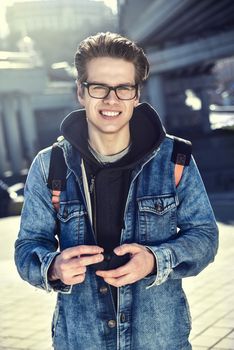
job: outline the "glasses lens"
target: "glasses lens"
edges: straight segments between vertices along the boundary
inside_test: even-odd
[[[136,87],[134,86],[120,86],[116,88],[116,93],[118,98],[122,100],[129,100],[135,98],[136,94]]]
[[[84,86],[89,89],[88,90],[90,96],[94,98],[102,99],[107,97],[112,89],[113,90],[115,91],[117,97],[121,100],[130,100],[136,98],[137,88],[136,86],[127,85],[123,85],[115,87],[111,87],[100,84],[90,83],[86,83],[85,81]]]
[[[109,92],[109,88],[105,86],[101,85],[90,85],[89,88],[89,93],[91,97],[98,98],[102,98],[106,97],[106,96]]]

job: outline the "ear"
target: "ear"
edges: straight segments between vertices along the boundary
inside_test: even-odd
[[[134,103],[134,107],[135,107],[139,104],[140,96],[140,88],[138,88],[137,98],[136,96]]]
[[[80,83],[81,82],[77,82],[77,96],[78,100],[82,107],[83,106],[84,108],[84,91]]]

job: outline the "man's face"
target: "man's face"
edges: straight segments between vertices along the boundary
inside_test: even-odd
[[[102,135],[113,134],[128,135],[129,131],[129,121],[132,116],[134,107],[139,103],[139,92],[138,96],[131,100],[121,100],[116,96],[115,91],[111,90],[109,94],[106,98],[98,99],[89,96],[87,88],[83,88],[84,92],[79,84],[78,87],[78,98],[81,105],[85,108],[88,123],[89,137],[97,133]],[[87,83],[96,83],[105,84],[113,87],[121,85],[135,85],[135,68],[133,63],[126,61],[122,59],[106,57],[92,59],[87,65]]]

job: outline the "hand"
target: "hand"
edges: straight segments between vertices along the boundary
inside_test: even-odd
[[[81,283],[85,280],[86,266],[102,261],[104,258],[102,252],[104,251],[102,247],[96,246],[82,245],[66,249],[56,256],[49,269],[48,274],[48,279],[51,281],[60,280],[67,285],[71,285]]]
[[[155,264],[155,258],[153,254],[145,247],[138,244],[134,243],[132,244],[125,244],[118,247],[113,250],[118,255],[123,255],[127,253],[131,253],[131,258],[128,263],[116,269],[105,271],[99,271],[101,270],[95,271],[97,275],[104,278],[105,282],[115,287],[120,287],[125,285],[134,283],[139,280],[140,280],[152,272],[154,268]]]

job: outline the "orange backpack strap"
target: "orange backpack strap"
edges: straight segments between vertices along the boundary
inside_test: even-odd
[[[66,178],[67,168],[64,157],[62,148],[59,147],[57,143],[54,143],[52,147],[50,162],[48,180],[47,186],[52,192],[52,203],[54,208],[57,212],[59,211],[60,203],[60,198],[61,192],[66,190]]]
[[[179,184],[183,173],[184,166],[179,164],[175,164],[174,174],[175,178],[175,180],[176,188]]]
[[[182,177],[183,171],[185,166],[188,166],[190,162],[192,151],[192,143],[189,141],[173,136],[174,137],[172,137],[174,141],[172,154],[171,159],[172,162],[175,163],[174,174],[176,188],[178,186]]]

